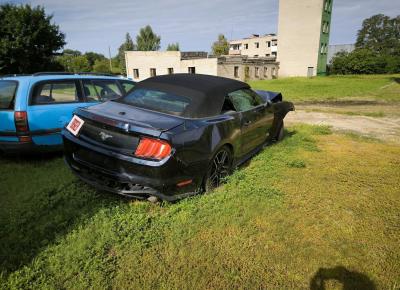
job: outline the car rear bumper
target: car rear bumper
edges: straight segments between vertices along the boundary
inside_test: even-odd
[[[131,161],[120,159],[117,153],[113,152],[108,153],[88,143],[78,139],[68,132],[63,132],[64,144],[65,161],[74,173],[85,182],[98,189],[122,195],[141,199],[151,196],[156,196],[164,200],[171,201],[199,193],[202,182],[202,176],[190,176],[179,162],[172,157],[166,162],[159,166],[140,164]],[[186,180],[192,180],[192,183],[183,187],[178,187],[177,184]]]
[[[30,153],[49,152],[58,151],[62,150],[62,145],[49,146],[41,145],[36,145],[35,143],[31,142],[8,141],[7,141],[0,141],[0,151],[6,154],[26,154]]]

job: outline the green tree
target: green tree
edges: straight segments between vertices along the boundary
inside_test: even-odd
[[[58,57],[57,56],[57,61],[63,66],[65,71],[70,72],[89,72],[91,71],[91,67],[87,59],[84,55],[80,55],[76,56],[72,55],[62,55]]]
[[[82,53],[78,50],[68,49],[64,49],[62,53],[63,55],[78,56],[82,55]]]
[[[148,25],[143,28],[140,29],[139,33],[136,38],[137,48],[137,50],[142,51],[156,51],[160,49],[160,47],[161,37],[155,34],[152,29],[151,26]]]
[[[39,6],[33,8],[29,5],[24,5],[2,4],[0,7],[0,74],[19,73],[31,73],[39,71],[45,71],[54,66],[54,56],[58,50],[62,49],[65,44],[65,35],[60,31],[58,26],[52,23],[52,16],[46,15],[44,8]]]
[[[180,47],[178,42],[170,44],[169,43],[166,50],[169,51],[180,51]]]
[[[93,66],[93,72],[102,73],[110,73],[110,69],[109,60],[105,59],[100,59],[96,60]]]
[[[382,14],[378,14],[364,20],[361,28],[358,33],[356,44],[356,48],[364,48],[369,49],[378,53],[392,53],[400,50],[400,16],[394,17],[396,18],[391,18]]]
[[[89,64],[89,66],[93,68],[95,64],[96,60],[97,61],[107,60],[105,56],[102,54],[97,53],[93,52],[86,52],[84,55],[86,58]],[[65,54],[65,51],[64,52]]]
[[[129,33],[126,33],[125,40],[125,42],[119,47],[118,52],[117,58],[118,60],[118,66],[121,72],[121,73],[126,74],[126,70],[125,53],[127,51],[131,51],[136,50],[136,46],[133,41]]]
[[[227,55],[229,51],[229,43],[226,38],[223,34],[219,34],[218,36],[218,40],[212,44],[212,54],[216,56]]]

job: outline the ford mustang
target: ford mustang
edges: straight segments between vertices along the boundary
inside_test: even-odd
[[[247,160],[262,149],[265,145],[283,139],[284,127],[283,119],[288,112],[295,109],[292,103],[283,101],[280,93],[252,90],[246,83],[222,77],[194,74],[176,74],[152,77],[136,84],[135,88],[126,96],[89,107],[77,109],[71,121],[63,130],[65,160],[73,172],[84,181],[98,189],[140,199],[159,199],[172,201],[213,189],[221,184],[234,168]]]

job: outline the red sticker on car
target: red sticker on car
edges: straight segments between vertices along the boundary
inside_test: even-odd
[[[70,122],[67,127],[67,130],[73,134],[73,135],[77,136],[80,130],[84,123],[84,121],[82,119],[75,115]]]

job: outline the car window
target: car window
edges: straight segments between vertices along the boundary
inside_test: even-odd
[[[118,98],[122,96],[123,95],[118,86],[116,82],[117,81],[99,80],[92,80],[92,83],[94,86],[100,99],[98,100],[103,101],[105,101]]]
[[[143,89],[135,89],[130,93],[121,99],[120,98],[120,102],[156,111],[168,113],[176,115],[182,115],[186,108],[190,104],[190,100],[189,98],[155,90]]]
[[[135,84],[134,82],[126,81],[119,81],[125,92],[126,93],[128,93],[134,88]]]
[[[14,97],[16,92],[17,86],[17,82],[15,81],[0,81],[0,109],[12,109],[14,106]]]
[[[89,80],[83,80],[83,91],[86,98],[88,102],[96,102],[100,101],[100,98],[96,89],[93,83]]]
[[[32,100],[32,104],[46,104],[59,103],[78,102],[79,98],[77,89],[76,84],[74,80],[67,81],[47,82],[41,83],[35,88]]]
[[[232,101],[234,108],[235,106],[236,111],[246,111],[258,106],[262,104],[263,102],[262,100],[256,93],[249,89],[242,89],[229,93],[228,96],[231,101]]]

